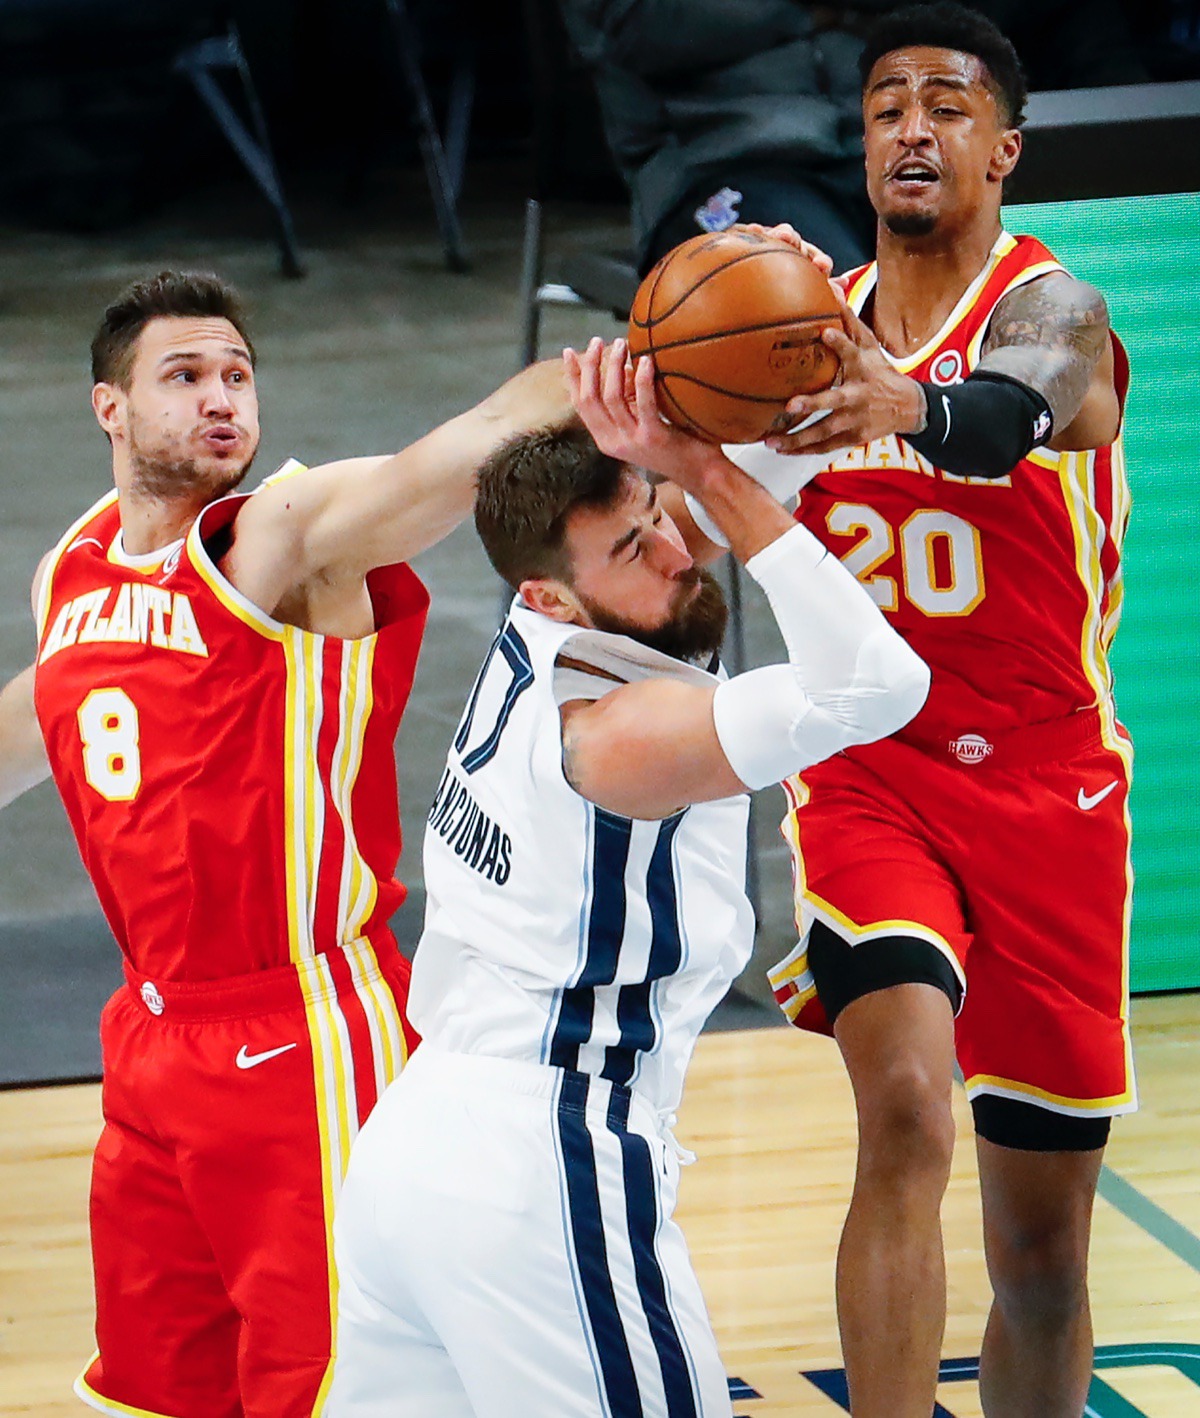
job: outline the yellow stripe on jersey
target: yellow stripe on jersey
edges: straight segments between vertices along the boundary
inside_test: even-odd
[[[1059,262],[1051,259],[1035,264],[1021,271],[1006,285],[997,302],[1013,291],[1047,274],[1064,269]],[[992,316],[991,314],[968,343],[966,354],[966,366],[968,371],[974,370],[979,361],[983,344],[990,328]]]
[[[1035,1099],[1048,1110],[1075,1116],[1116,1115],[1133,1111],[1137,1105],[1133,1091],[1127,1088],[1123,1093],[1096,1099],[1077,1099],[1055,1094],[1029,1084],[993,1075],[978,1074],[964,1080],[968,1098],[972,1099],[981,1094],[989,1094],[1021,1100],[1025,1098]]]
[[[1131,511],[1132,500],[1127,477],[1123,441],[1119,435],[1111,447],[1112,505],[1110,532],[1118,553],[1122,551]]]
[[[351,762],[355,752],[354,738],[350,731],[354,708],[353,686],[356,670],[358,641],[344,641],[341,653],[341,681],[338,699],[339,729],[331,766],[331,789],[333,804],[342,822],[345,834],[340,875],[337,914],[338,941],[345,942],[353,938],[347,928],[355,851],[351,838]]]
[[[376,905],[377,883],[361,851],[353,830],[351,807],[353,792],[361,766],[366,728],[373,706],[372,681],[376,638],[348,642],[343,648],[343,682],[340,703],[340,752],[335,755],[332,796],[344,826],[344,844],[338,908],[339,939],[344,943],[359,938]]]
[[[86,1376],[92,1366],[100,1356],[98,1350],[93,1353],[84,1369],[75,1380],[73,1387],[74,1392],[79,1399],[93,1409],[111,1415],[119,1415],[123,1418],[131,1414],[133,1418],[172,1418],[172,1415],[161,1414],[156,1411],[125,1404],[100,1394],[87,1383]]]
[[[896,369],[906,373],[916,368],[933,354],[949,337],[973,307],[983,287],[993,274],[999,262],[1013,250],[1016,244],[1015,238],[1002,230],[980,272],[968,286],[938,331],[916,352],[898,359],[888,356]]]
[[[200,517],[190,528],[186,542],[189,560],[217,600],[238,619],[269,639],[278,641],[286,639],[292,627],[276,620],[247,598],[224,575],[210,556],[200,535]]]
[[[304,722],[307,714],[306,695],[307,684],[303,664],[304,635],[293,629],[283,642],[286,670],[283,789],[284,793],[285,888],[290,960],[297,962],[313,954],[308,912],[307,855],[304,837],[306,771]]]
[[[81,516],[72,523],[50,552],[41,571],[41,577],[38,587],[36,614],[37,638],[39,646],[44,635],[48,617],[54,576],[62,557],[87,524],[116,501],[118,494],[115,487],[95,503]]]
[[[324,637],[303,633],[301,641],[304,668],[306,713],[303,722],[304,743],[303,752],[304,785],[303,838],[306,863],[308,933],[310,948],[315,949],[314,935],[316,918],[321,856],[324,838],[325,796],[318,755],[319,738],[324,712],[323,679],[323,659]]]
[[[1095,454],[1088,451],[1062,454],[1060,477],[1074,538],[1077,571],[1088,598],[1081,634],[1081,665],[1093,689],[1099,711],[1102,743],[1121,759],[1128,782],[1132,780],[1132,747],[1118,729],[1111,689],[1111,677],[1105,653],[1105,623],[1100,616],[1105,588],[1100,553],[1105,527],[1095,507],[1094,488]],[[1123,913],[1121,1022],[1125,1053],[1126,1092],[1118,1101],[1129,1108],[1136,1107],[1136,1088],[1129,1017],[1129,948],[1132,906],[1133,875],[1131,851],[1132,831],[1127,794],[1124,809],[1126,837],[1125,892]]]
[[[366,725],[374,709],[373,675],[376,639],[363,642],[363,651],[359,661],[354,693],[357,719],[356,740],[359,745],[358,760],[354,766],[354,775],[350,783],[351,790],[361,765],[362,743]],[[355,874],[358,886],[348,928],[357,936],[361,934],[375,910],[378,896],[378,884],[374,873],[368,866],[355,842]]]
[[[408,1050],[400,1012],[391,990],[383,977],[375,951],[367,938],[347,944],[345,951],[354,979],[356,991],[363,1005],[371,1032],[373,1056],[375,1065],[377,1094],[381,1094],[407,1064]]]
[[[314,1086],[320,1143],[331,1326],[336,1323],[338,1285],[334,1260],[333,1225],[336,1203],[348,1165],[350,1149],[358,1129],[354,1065],[348,1027],[339,1002],[329,961],[321,954],[297,962],[297,975],[303,996],[313,1056]]]

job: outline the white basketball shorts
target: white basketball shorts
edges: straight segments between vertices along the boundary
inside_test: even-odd
[[[329,1418],[710,1418],[731,1415],[726,1377],[682,1233],[673,1220],[679,1162],[653,1111],[631,1091],[591,1076],[541,1065],[445,1053],[424,1043],[382,1098],[355,1142],[334,1225],[340,1282],[335,1373],[326,1411]]]

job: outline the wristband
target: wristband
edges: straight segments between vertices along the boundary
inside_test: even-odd
[[[960,384],[945,388],[921,381],[927,404],[927,425],[921,432],[900,434],[901,438],[936,467],[954,475],[996,478],[1007,475],[1026,454],[1049,439],[1054,425],[1050,406],[1040,393],[1021,381],[996,371],[978,369]]]

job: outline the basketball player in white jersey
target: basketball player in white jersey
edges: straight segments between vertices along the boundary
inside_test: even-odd
[[[670,445],[679,482],[697,497],[768,597],[787,646],[788,661],[727,680],[716,665],[725,612],[717,584],[694,568],[678,531],[640,470],[602,454],[583,428],[554,430],[512,440],[481,469],[475,522],[494,566],[518,594],[470,695],[431,809],[425,842],[426,925],[416,956],[409,1011],[425,1041],[357,1138],[336,1224],[341,1304],[330,1418],[393,1414],[464,1418],[640,1418],[729,1415],[728,1384],[683,1237],[672,1220],[681,1155],[670,1130],[698,1032],[750,955],[754,920],[744,889],[748,794],[853,743],[873,741],[909,721],[925,700],[929,675],[851,575],[762,487],[712,449],[663,426],[646,368],[626,399],[625,349],[567,358],[576,404],[623,427],[630,448]]]

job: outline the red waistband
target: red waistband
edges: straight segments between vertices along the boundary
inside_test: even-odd
[[[307,960],[233,977],[197,982],[163,981],[140,973],[125,960],[123,966],[127,989],[140,1009],[165,1020],[199,1021],[260,1015],[287,1009],[308,1001],[336,996],[340,987],[323,954]],[[351,969],[366,981],[404,979],[410,965],[391,941],[373,947],[374,963],[368,957],[358,956]]]
[[[1066,755],[1101,743],[1101,716],[1098,708],[1092,707],[1059,719],[1047,721],[1003,733],[937,731],[910,727],[897,732],[896,739],[970,770],[992,767],[1004,768],[1030,766],[1062,758]]]

